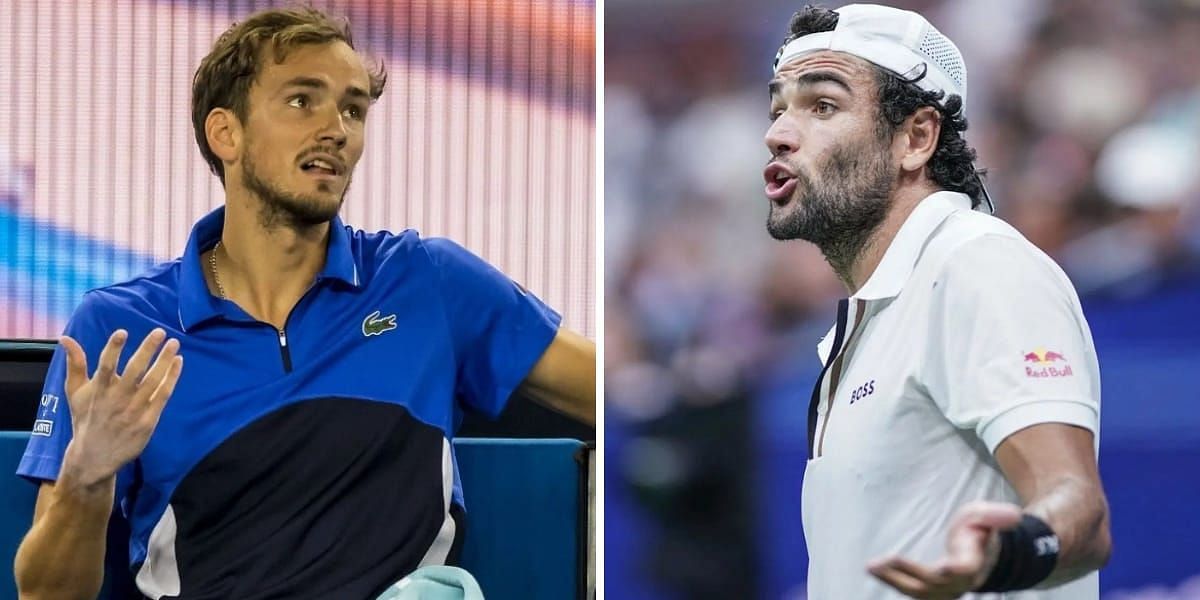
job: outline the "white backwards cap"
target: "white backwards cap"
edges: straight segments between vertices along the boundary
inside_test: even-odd
[[[784,45],[776,56],[773,68],[776,73],[785,64],[809,53],[824,50],[843,52],[858,57],[894,73],[924,90],[945,92],[944,100],[953,94],[960,95],[965,105],[967,88],[966,68],[961,54],[957,47],[918,13],[880,5],[852,4],[836,10],[839,16],[835,30],[801,36]]]

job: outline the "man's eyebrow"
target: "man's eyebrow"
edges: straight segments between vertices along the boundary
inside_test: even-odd
[[[824,82],[830,82],[842,88],[849,94],[854,95],[850,87],[845,78],[835,72],[827,71],[815,71],[805,73],[795,78],[795,81],[801,86],[812,86]],[[772,97],[779,94],[781,88],[787,79],[779,78],[771,80],[768,84],[769,93]]]
[[[325,82],[317,78],[301,76],[297,76],[285,82],[284,87],[304,87],[320,89],[325,89],[328,87]]]
[[[284,87],[303,87],[323,90],[329,88],[323,80],[317,78],[302,76],[297,76],[285,82]],[[357,86],[351,85],[345,89],[345,95],[358,99],[369,99],[369,95],[367,91]]]

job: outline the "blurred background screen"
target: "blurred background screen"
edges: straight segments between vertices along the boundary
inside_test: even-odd
[[[566,326],[594,337],[595,257],[595,8],[590,0],[317,0],[308,4],[349,18],[359,50],[386,63],[390,75],[387,88],[368,118],[366,148],[341,214],[346,223],[365,230],[417,228],[423,236],[448,236],[472,249],[563,313]],[[190,118],[190,86],[193,73],[217,36],[235,21],[259,9],[287,3],[256,0],[4,0],[0,2],[0,338],[55,338],[85,291],[132,277],[152,265],[181,255],[193,222],[223,203],[223,191],[196,149]]]
[[[771,0],[608,0],[605,4],[605,163],[606,591],[612,598],[804,598],[807,558],[799,510],[806,451],[806,411],[812,383],[820,369],[814,345],[835,320],[835,301],[846,293],[814,245],[774,242],[765,231],[767,205],[762,188],[770,64],[800,3]],[[1200,599],[1200,418],[1200,321],[1190,316],[1200,299],[1200,2],[1184,0],[930,0],[893,3],[922,13],[962,49],[970,77],[967,141],[977,149],[1000,215],[1063,265],[1082,297],[1100,359],[1103,385],[1100,468],[1111,505],[1115,554],[1100,576],[1103,599]]]

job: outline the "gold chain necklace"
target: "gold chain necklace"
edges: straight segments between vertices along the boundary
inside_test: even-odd
[[[221,244],[219,239],[210,255],[210,264],[213,277],[221,299],[227,299],[226,295],[220,280],[217,267],[216,253]]]

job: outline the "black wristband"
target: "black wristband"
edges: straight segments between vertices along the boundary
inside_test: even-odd
[[[1045,522],[1034,516],[1025,514],[1017,526],[999,533],[1000,549],[997,561],[988,578],[975,592],[1002,592],[1029,589],[1046,579],[1053,571],[1057,563],[1059,548],[1059,539]]]

